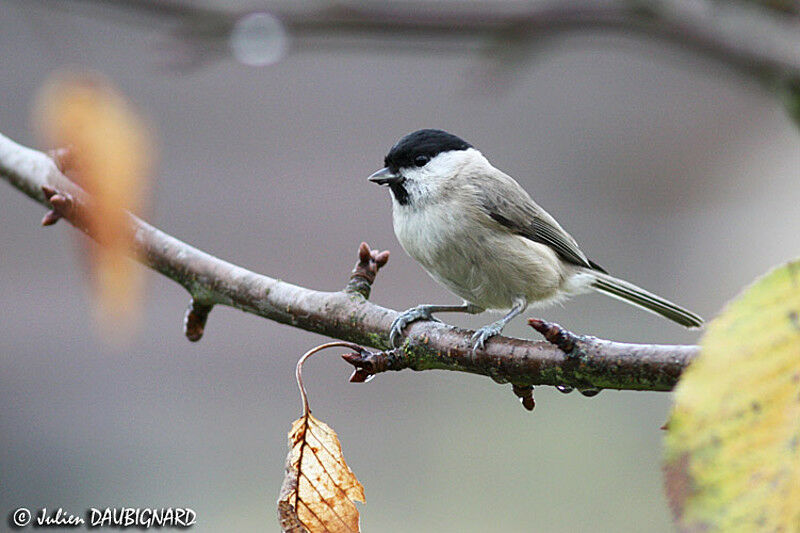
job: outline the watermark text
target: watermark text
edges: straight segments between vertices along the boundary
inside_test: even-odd
[[[82,515],[71,513],[60,507],[56,509],[50,509],[46,507],[36,510],[34,515],[28,508],[20,507],[11,512],[9,516],[9,524],[17,530],[29,526],[36,528],[76,528],[82,526],[89,529],[110,528],[120,529],[131,528],[145,529],[154,528],[188,528],[196,524],[196,514],[194,510],[182,507],[148,508],[121,507],[117,508],[90,508]]]

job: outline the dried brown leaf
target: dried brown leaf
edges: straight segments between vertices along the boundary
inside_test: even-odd
[[[345,462],[337,435],[332,429],[309,413],[295,421],[289,434],[289,445],[291,449],[287,457],[286,474],[278,502],[280,523],[283,531],[292,532],[308,531],[313,532],[324,531],[350,533],[359,531],[359,514],[353,501],[365,502],[364,489]]]
[[[48,143],[60,147],[69,146],[72,176],[78,184],[90,194],[93,201],[86,220],[87,228],[101,245],[90,249],[88,254],[98,318],[105,332],[112,333],[114,340],[124,339],[132,330],[138,315],[142,273],[129,258],[132,252],[126,211],[140,212],[145,206],[147,180],[153,149],[147,128],[122,95],[98,74],[67,74],[56,75],[42,88],[36,109],[37,127]]]
[[[359,533],[359,514],[354,501],[365,502],[364,489],[345,462],[340,443],[333,429],[311,415],[302,379],[302,365],[308,357],[326,348],[342,346],[362,352],[362,347],[346,342],[333,342],[316,347],[308,352],[297,362],[296,375],[303,405],[303,415],[294,422],[288,436],[289,452],[286,462],[286,472],[278,501],[278,514],[282,531],[294,533],[310,532]]]

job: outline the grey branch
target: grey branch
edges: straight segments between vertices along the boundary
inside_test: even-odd
[[[550,385],[581,389],[619,389],[665,391],[673,388],[682,372],[700,349],[694,346],[629,344],[574,335],[555,325],[532,319],[531,325],[546,336],[547,343],[503,337],[492,339],[484,350],[472,355],[470,339],[473,332],[434,322],[416,322],[407,329],[407,338],[401,348],[378,353],[363,352],[349,357],[348,361],[357,368],[353,381],[362,381],[366,376],[383,371],[409,368],[414,370],[443,369],[467,372],[489,376],[499,382],[510,382],[526,406],[532,404],[530,385]],[[398,312],[368,302],[369,289],[380,267],[386,264],[388,253],[371,251],[364,243],[360,248],[358,262],[345,289],[335,292],[316,291],[255,273],[210,255],[163,232],[129,213],[129,229],[137,260],[180,284],[190,293],[191,301],[185,320],[185,332],[189,340],[199,340],[214,305],[227,305],[271,320],[335,338],[383,350],[389,349],[389,329]],[[81,222],[92,205],[92,199],[60,171],[55,161],[43,153],[20,145],[0,134],[0,177],[51,211],[42,222],[51,224],[62,217],[91,236],[90,230]]]
[[[777,82],[800,78],[800,10],[794,2],[722,2],[710,0],[562,0],[555,2],[460,3],[444,5],[428,2],[381,3],[377,2],[323,2],[307,3],[269,2],[263,7],[281,20],[288,30],[296,49],[319,49],[319,45],[363,49],[390,48],[406,50],[460,53],[488,52],[487,56],[507,60],[518,50],[533,46],[550,36],[571,31],[613,31],[664,40],[713,58],[751,75]],[[124,18],[126,22],[153,24],[178,23],[177,38],[198,48],[198,63],[223,56],[233,27],[243,14],[183,1],[113,0],[112,4],[136,16]]]

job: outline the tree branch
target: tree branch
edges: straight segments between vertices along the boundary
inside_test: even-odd
[[[352,381],[362,381],[369,375],[388,370],[412,369],[416,370],[443,369],[487,375],[499,382],[510,382],[526,406],[532,408],[531,385],[560,385],[562,392],[576,387],[589,395],[597,388],[666,391],[674,386],[683,370],[698,353],[699,348],[695,346],[629,344],[575,335],[555,325],[533,319],[529,323],[544,335],[548,342],[539,342],[503,337],[493,338],[484,350],[472,353],[471,332],[436,322],[418,322],[409,326],[403,347],[388,352],[355,354],[345,358],[357,368]],[[321,292],[260,275],[210,255],[167,234],[129,214],[129,230],[137,260],[180,284],[190,293],[191,301],[185,320],[185,333],[190,340],[198,340],[203,332],[208,315],[214,305],[227,305],[265,318],[313,332],[383,350],[387,349],[391,323],[398,313],[368,302],[369,289],[380,267],[386,264],[388,252],[374,252],[364,243],[359,249],[359,260],[345,289],[337,292]],[[91,232],[81,221],[92,207],[92,199],[60,171],[55,161],[43,153],[19,145],[0,134],[0,176],[12,185],[52,211],[42,221],[52,223],[62,217],[91,236]]]
[[[533,45],[541,38],[564,32],[586,30],[616,31],[659,39],[716,59],[748,74],[780,82],[800,77],[800,8],[787,1],[781,10],[769,2],[729,2],[670,0],[562,0],[558,2],[513,2],[501,7],[468,2],[444,8],[427,2],[414,2],[401,4],[316,3],[297,10],[297,5],[285,2],[271,2],[264,7],[283,22],[297,48],[318,50],[320,44],[373,49],[377,46],[438,52],[470,53],[488,51],[501,58],[509,57],[501,48]],[[141,0],[112,0],[120,9],[141,15],[137,22],[160,23],[167,21],[180,24],[175,36],[207,52],[196,56],[198,62],[222,55],[233,28],[243,14],[189,2],[153,2]]]

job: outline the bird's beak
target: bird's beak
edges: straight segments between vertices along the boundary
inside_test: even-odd
[[[372,174],[368,179],[370,181],[380,185],[397,183],[401,178],[401,176],[393,172],[387,167],[385,167]]]

